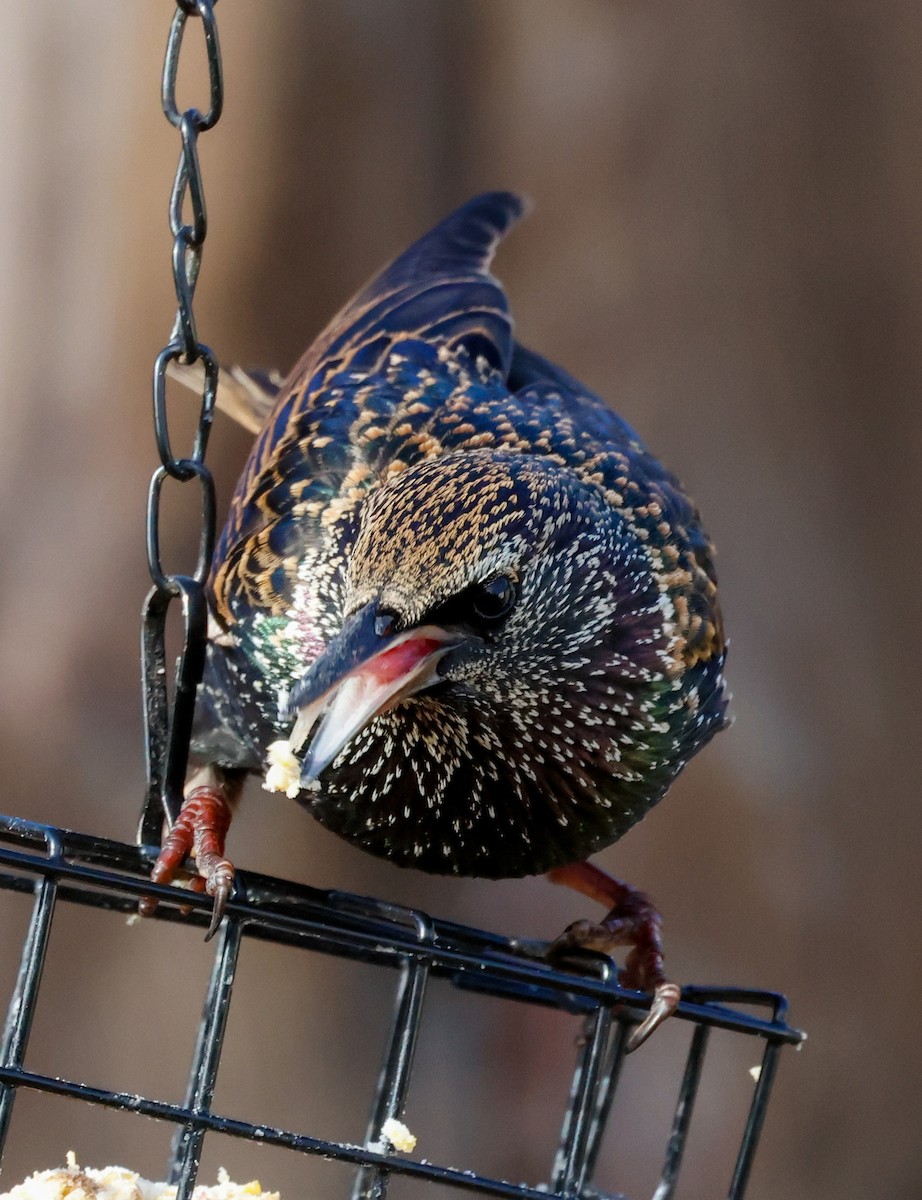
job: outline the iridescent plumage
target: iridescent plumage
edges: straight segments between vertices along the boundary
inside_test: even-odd
[[[212,606],[223,635],[211,647],[196,736],[198,755],[222,766],[262,771],[269,742],[289,735],[303,679],[351,614],[370,604],[394,616],[400,630],[435,620],[471,625],[475,639],[441,659],[438,681],[371,719],[300,798],[325,825],[372,852],[425,870],[499,877],[535,873],[582,858],[617,839],[659,799],[684,763],[725,721],[722,632],[709,545],[694,507],[629,426],[568,374],[514,343],[506,298],[486,269],[498,240],[522,209],[516,196],[492,194],[474,200],[444,221],[369,284],[329,326],[283,385],[243,473],[215,559]],[[519,598],[502,627],[481,638],[469,614],[449,611],[465,590],[499,574],[515,580]]]
[[[710,548],[693,504],[629,426],[569,374],[514,342],[505,294],[488,270],[497,242],[523,210],[518,197],[497,192],[475,199],[454,213],[386,268],[335,318],[282,385],[242,474],[216,554],[211,583],[213,634],[198,710],[194,749],[203,762],[231,772],[263,772],[268,745],[295,732],[305,768],[300,799],[322,823],[372,853],[428,871],[498,877],[536,873],[580,861],[618,838],[660,799],[681,767],[725,722],[724,643]]]

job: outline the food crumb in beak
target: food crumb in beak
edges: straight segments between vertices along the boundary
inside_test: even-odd
[[[263,784],[264,789],[271,792],[284,792],[289,799],[297,798],[301,790],[300,776],[301,765],[292,751],[290,741],[282,739],[271,743],[267,749],[267,757],[268,765]]]

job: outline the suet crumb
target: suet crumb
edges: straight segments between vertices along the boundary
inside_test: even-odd
[[[301,791],[300,777],[301,765],[292,751],[289,741],[283,739],[272,742],[267,749],[268,766],[263,785],[264,789],[271,792],[284,792],[289,799],[295,799]]]
[[[177,1190],[175,1186],[153,1182],[140,1178],[137,1173],[118,1166],[109,1166],[98,1169],[81,1167],[77,1164],[75,1152],[71,1151],[66,1155],[67,1167],[34,1173],[10,1191],[0,1194],[0,1200],[175,1200]],[[241,1185],[231,1181],[225,1169],[220,1168],[216,1186],[197,1185],[193,1192],[193,1200],[281,1200],[278,1192],[264,1192],[258,1180]]]
[[[404,1123],[393,1118],[388,1118],[382,1125],[381,1134],[382,1138],[387,1140],[395,1149],[403,1153],[410,1153],[416,1148],[417,1138]]]

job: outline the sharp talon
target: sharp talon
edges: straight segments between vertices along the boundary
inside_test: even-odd
[[[204,941],[207,943],[214,937],[220,927],[224,914],[226,902],[226,896],[222,893],[218,893],[215,897],[210,925],[205,935]]]
[[[613,948],[613,940],[608,930],[587,920],[578,920],[570,925],[546,948],[545,959],[553,965],[574,951],[593,951],[610,956]]]
[[[206,887],[207,892],[214,897],[211,922],[205,937],[206,942],[210,941],[217,932],[223,919],[232,890],[234,878],[234,868],[230,862],[225,860],[214,866],[210,874]]]
[[[674,1013],[680,1000],[681,992],[678,985],[670,982],[663,982],[656,987],[650,1009],[646,1017],[634,1030],[627,1041],[627,1053],[631,1053],[640,1047],[663,1022]]]

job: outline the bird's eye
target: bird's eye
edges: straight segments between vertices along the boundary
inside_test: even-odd
[[[509,615],[517,600],[517,587],[513,580],[505,576],[499,576],[476,585],[470,589],[470,599],[472,608],[476,616],[482,621],[492,624],[500,621]]]
[[[383,638],[392,636],[397,630],[397,619],[394,614],[383,609],[375,616],[374,625],[375,634],[379,637]]]

